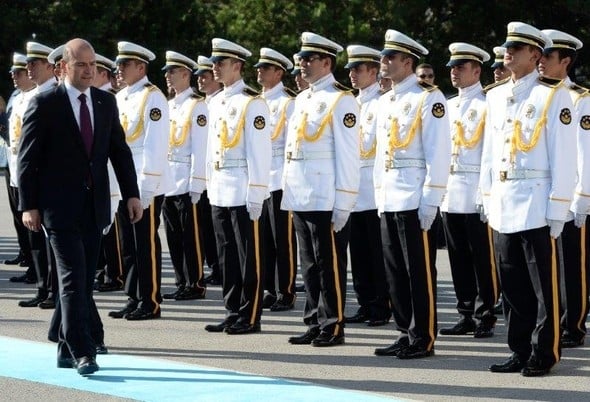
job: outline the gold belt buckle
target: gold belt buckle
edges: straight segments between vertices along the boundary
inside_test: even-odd
[[[507,171],[500,171],[500,181],[503,182],[507,180]]]
[[[215,170],[219,170],[220,168],[220,163],[219,161],[215,161],[214,166]]]

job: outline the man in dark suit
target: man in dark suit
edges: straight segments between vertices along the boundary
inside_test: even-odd
[[[82,376],[98,371],[95,345],[90,334],[89,324],[92,314],[98,314],[92,296],[92,290],[100,243],[101,231],[110,221],[110,195],[106,160],[111,159],[132,223],[142,218],[142,210],[133,161],[120,124],[115,99],[111,94],[91,87],[96,71],[95,53],[91,45],[82,39],[74,39],[66,44],[63,57],[63,66],[65,70],[65,82],[53,90],[40,94],[32,99],[24,117],[22,135],[18,158],[20,208],[23,212],[23,223],[29,229],[35,231],[46,230],[56,258],[62,318],[59,334],[57,367],[75,367]]]

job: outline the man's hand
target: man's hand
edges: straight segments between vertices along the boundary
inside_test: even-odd
[[[486,223],[488,222],[487,216],[486,216],[483,205],[481,204],[476,204],[475,207],[477,213],[479,213],[481,222]]]
[[[252,221],[256,221],[260,218],[263,206],[263,204],[251,202],[247,202],[247,211],[249,212],[249,216]]]
[[[199,192],[192,192],[191,190],[190,194],[191,202],[192,204],[196,204],[199,202],[201,195],[201,193]]]
[[[22,221],[25,227],[30,230],[36,232],[41,229],[41,221],[40,214],[38,209],[24,211],[22,217]]]
[[[437,207],[425,204],[420,204],[418,211],[418,216],[420,223],[421,229],[424,231],[429,231],[436,217],[437,211]]]
[[[576,227],[580,228],[585,224],[587,216],[586,214],[575,214],[574,222]]]
[[[550,235],[552,238],[557,239],[560,235],[563,230],[565,222],[566,221],[552,220],[548,219],[547,221],[550,229]]]
[[[140,201],[143,209],[145,209],[149,208],[154,198],[154,192],[142,191],[140,197],[141,197]]]
[[[334,232],[338,232],[342,230],[348,221],[350,215],[350,211],[338,209],[334,208],[332,218],[333,228]]]
[[[144,207],[143,209],[142,203],[140,199],[135,197],[127,199],[127,207],[129,215],[130,222],[133,224],[138,222],[142,218]]]

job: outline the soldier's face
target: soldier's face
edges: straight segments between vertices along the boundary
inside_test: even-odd
[[[400,82],[407,77],[407,72],[406,63],[409,62],[409,58],[403,58],[402,53],[395,53],[388,55],[382,55],[380,63],[380,71],[383,77],[391,79],[394,83]]]
[[[226,58],[213,63],[213,74],[215,81],[222,83],[226,82],[226,81],[232,77],[237,64],[232,58]]]
[[[430,84],[434,84],[435,75],[433,70],[429,68],[420,68],[416,70],[416,74],[419,80]]]
[[[118,63],[118,76],[122,82],[123,82],[127,85],[132,85],[141,79],[144,75],[144,71],[145,71],[142,67],[142,63],[135,60],[123,60]]]
[[[295,75],[294,79],[296,84],[299,91],[301,91],[309,87],[309,83],[303,79],[303,78],[300,72],[299,74]]]
[[[363,89],[367,87],[376,82],[376,76],[377,72],[375,68],[371,68],[368,64],[364,63],[357,66],[350,68],[349,75],[352,87],[356,89]]]
[[[504,66],[513,71],[518,71],[535,66],[538,59],[538,55],[537,51],[532,48],[532,46],[526,45],[518,45],[507,47],[504,57]]]
[[[28,76],[27,70],[23,69],[18,69],[11,72],[11,76],[13,81],[14,87],[20,89],[26,89],[33,85],[31,81]]]
[[[302,76],[307,82],[312,83],[321,78],[325,70],[327,61],[326,59],[322,59],[320,55],[316,54],[313,54],[309,56],[304,56],[300,58],[301,74]]]
[[[206,94],[209,93],[212,86],[215,82],[213,75],[213,73],[208,71],[202,73],[198,75],[197,80],[198,90],[201,92]]]
[[[176,89],[178,88],[180,84],[185,83],[186,81],[188,70],[181,67],[176,67],[172,68],[166,69],[165,76],[167,86]]]
[[[466,88],[475,84],[479,79],[481,67],[475,65],[475,63],[468,62],[453,66],[450,71],[450,77],[453,87],[458,88]]]
[[[40,84],[49,74],[53,75],[53,65],[50,65],[46,60],[40,59],[33,59],[27,63],[27,69],[28,77],[34,82]]]
[[[510,76],[510,70],[503,66],[502,67],[498,67],[494,69],[493,73],[495,82],[501,81]]]
[[[271,88],[277,85],[281,81],[282,75],[282,70],[276,66],[268,65],[263,65],[257,68],[257,82],[261,85],[266,88]]]
[[[544,53],[539,62],[538,70],[541,75],[548,77],[559,78],[563,78],[563,73],[567,74],[567,64],[571,61],[567,57],[560,60],[558,50],[553,51]]]

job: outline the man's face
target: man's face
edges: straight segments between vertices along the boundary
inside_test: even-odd
[[[518,45],[507,47],[504,57],[504,66],[513,72],[523,70],[527,71],[530,69],[535,67],[537,60],[537,55],[535,51],[531,46],[525,45]]]
[[[381,76],[379,79],[379,83],[381,90],[385,92],[386,91],[390,90],[392,86],[392,82],[390,78],[388,78]]]
[[[561,60],[559,58],[559,53],[556,49],[552,51],[544,53],[540,60],[538,68],[540,74],[547,77],[559,78],[563,78],[563,74],[567,72],[566,67],[566,63],[569,61],[565,58]]]
[[[13,81],[14,87],[22,90],[27,89],[34,85],[34,84],[29,77],[26,69],[17,69],[11,72],[11,76]]]
[[[451,67],[450,73],[450,77],[453,87],[458,88],[466,88],[473,85],[479,81],[480,73],[481,69],[479,66],[475,66],[474,63],[466,62],[461,64]]]
[[[404,58],[401,53],[395,53],[391,54],[382,56],[380,62],[380,71],[383,77],[391,79],[395,83],[400,82],[407,77],[407,68],[406,64],[411,62],[409,58]]]
[[[27,72],[30,79],[37,84],[41,84],[49,78],[53,74],[53,70],[54,66],[48,63],[47,60],[41,59],[34,59],[27,62]]]
[[[217,88],[217,84],[211,71],[206,71],[199,74],[197,80],[198,90],[202,93],[208,94],[212,92],[213,87]]]
[[[182,67],[173,67],[167,69],[165,73],[165,78],[167,86],[177,90],[181,87],[183,83],[186,84],[186,76],[189,71]]]
[[[416,69],[416,75],[419,80],[430,84],[434,84],[434,81],[435,77],[433,69],[423,67],[421,68]]]
[[[142,68],[142,63],[138,61],[129,59],[130,60],[123,60],[118,63],[118,75],[121,81],[128,85],[132,85],[141,79],[145,74],[145,69]]]
[[[319,54],[312,54],[308,56],[303,56],[300,58],[301,74],[302,78],[309,83],[313,83],[320,78],[325,75],[326,70],[328,61],[326,59],[322,59]]]
[[[270,89],[277,85],[281,81],[282,75],[283,70],[276,66],[272,65],[262,65],[257,68],[257,81],[261,86],[265,88]]]
[[[301,91],[308,88],[309,87],[309,83],[303,79],[303,78],[300,72],[294,76],[294,80],[299,91]]]
[[[78,49],[71,54],[71,59],[66,63],[64,63],[65,73],[66,79],[76,88],[81,91],[84,91],[92,85],[94,81],[96,73],[96,58],[93,49],[88,47]]]
[[[498,82],[507,78],[510,76],[510,70],[503,66],[499,67],[497,67],[493,70],[494,78],[495,82]]]
[[[376,82],[376,72],[374,68],[371,68],[367,63],[363,63],[350,68],[349,75],[352,87],[356,89],[362,89],[366,88]]]

